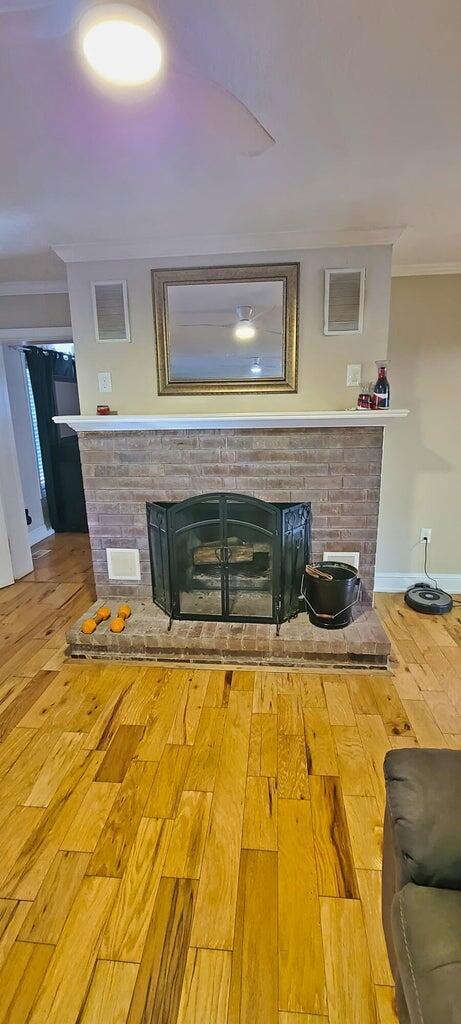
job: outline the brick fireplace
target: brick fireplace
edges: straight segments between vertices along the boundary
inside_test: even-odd
[[[342,427],[251,429],[116,431],[79,434],[91,548],[97,595],[152,599],[152,584],[148,534],[145,518],[145,502],[173,502],[219,490],[247,495],[270,502],[310,502],[312,514],[311,529],[311,558],[321,560],[325,551],[358,551],[366,599],[370,602],[373,591],[380,486],[383,427]],[[141,580],[135,584],[113,583],[108,576],[106,548],[135,548],[139,550]]]
[[[275,428],[257,426],[251,429],[114,430],[80,433],[79,438],[93,562],[98,597],[122,597],[152,601],[152,586],[146,520],[146,502],[180,501],[194,495],[218,491],[237,492],[272,502],[310,502],[312,510],[312,559],[321,560],[325,551],[354,551],[359,553],[365,600],[371,602],[373,587],[381,474],[383,426]],[[128,548],[139,549],[141,576],[140,583],[111,582],[108,578],[106,548]]]
[[[221,416],[146,417],[77,417],[67,420],[79,433],[90,537],[98,600],[84,617],[92,616],[103,601],[116,614],[118,598],[128,599],[133,611],[122,634],[111,633],[108,622],[101,623],[93,634],[86,636],[80,631],[83,616],[68,633],[71,655],[83,658],[110,658],[294,667],[386,668],[391,646],[372,605],[382,458],[383,428],[389,419],[404,418],[407,410],[387,410],[383,413],[355,412]],[[325,552],[356,552],[364,590],[362,604],[356,608],[350,626],[327,631],[310,623],[306,613],[293,618],[290,610],[278,633],[279,616],[240,616],[236,621],[229,612],[227,583],[222,589],[224,615],[168,616],[159,600],[154,604],[146,507],[164,511],[199,495],[226,498],[233,508],[242,495],[270,505],[278,516],[288,507],[303,506],[310,512],[308,542],[311,560],[321,560]],[[138,582],[109,580],[106,549],[134,549],[140,576]],[[193,540],[191,559],[208,557],[207,544]],[[240,598],[246,598],[246,583],[238,572]],[[243,543],[237,532],[231,543]]]

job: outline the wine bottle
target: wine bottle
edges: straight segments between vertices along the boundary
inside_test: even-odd
[[[375,362],[378,368],[378,378],[374,386],[372,398],[372,407],[375,409],[382,409],[389,408],[390,404],[390,387],[387,375],[387,361],[381,361],[383,360]]]

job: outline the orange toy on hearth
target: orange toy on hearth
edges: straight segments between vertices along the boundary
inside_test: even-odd
[[[111,622],[110,630],[115,633],[121,633],[125,628],[125,619],[121,617],[113,618],[112,624]]]
[[[109,608],[103,605],[96,613],[94,617],[98,625],[101,621],[106,621],[110,618],[111,612]]]
[[[85,634],[91,634],[95,631],[97,627],[97,623],[95,619],[86,619],[82,624],[81,628],[81,632]]]

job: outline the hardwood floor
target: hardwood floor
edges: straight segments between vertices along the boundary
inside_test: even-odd
[[[461,608],[442,619],[425,619],[405,607],[400,596],[380,595],[377,604],[394,644],[395,674],[322,674],[223,670],[112,663],[69,663],[64,656],[64,630],[93,599],[87,538],[61,536],[43,542],[36,550],[34,574],[0,593],[1,634],[0,714],[0,1024],[350,1024],[393,1024],[392,983],[380,922],[380,866],[384,791],[381,760],[391,746],[426,745],[461,747]]]

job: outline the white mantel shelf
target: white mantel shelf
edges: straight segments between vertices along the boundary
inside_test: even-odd
[[[129,431],[236,429],[292,429],[379,426],[384,426],[393,420],[405,418],[410,411],[406,409],[389,409],[380,411],[358,410],[344,410],[292,413],[282,413],[266,414],[261,413],[204,415],[200,414],[174,415],[118,415],[96,416],[59,416],[53,417],[55,423],[66,424],[78,433],[90,432]]]

